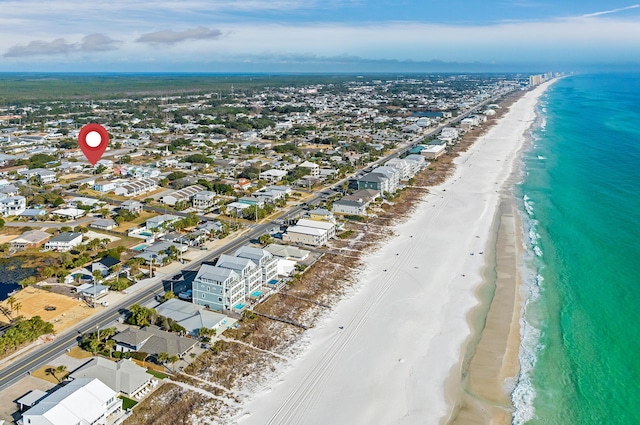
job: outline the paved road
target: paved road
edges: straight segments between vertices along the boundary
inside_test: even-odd
[[[104,327],[115,321],[119,316],[133,304],[144,304],[151,300],[156,294],[162,293],[165,289],[162,280],[158,279],[155,283],[150,284],[149,288],[133,295],[103,312],[98,313],[81,324],[58,335],[53,342],[40,346],[23,358],[0,370],[0,391],[24,377],[29,372],[37,369],[43,365],[51,362],[67,350],[77,344],[82,334],[93,331],[98,327]],[[222,254],[232,252],[241,246],[265,233],[274,226],[275,222],[267,222],[251,225],[249,233],[223,246],[201,259],[191,263],[182,270],[191,274],[198,270],[202,263],[210,262]],[[405,153],[425,137],[429,137],[437,132],[443,127],[462,119],[484,105],[495,100],[498,96],[487,100],[469,111],[451,120],[423,136],[416,137],[404,147],[392,154],[378,160],[373,164],[376,165]],[[305,206],[300,205],[289,210],[283,217],[294,217],[303,210]],[[326,196],[321,192],[307,201],[308,204],[313,204]],[[351,175],[334,184],[334,187],[338,187],[354,175]]]
[[[67,330],[59,335],[51,342],[37,348],[25,357],[0,370],[0,391],[24,377],[29,372],[37,369],[43,365],[51,362],[56,358],[78,343],[81,335],[94,330],[98,327],[104,327],[115,321],[121,314],[133,304],[144,304],[151,300],[156,294],[160,294],[165,290],[162,280],[158,278],[158,281],[149,285],[148,289],[135,293],[121,302],[93,316],[74,329]],[[212,252],[203,258],[190,264],[183,270],[187,272],[195,272],[202,263],[210,261],[224,253],[232,252],[249,241],[265,233],[268,228],[273,227],[274,223],[268,222],[253,227],[249,233]]]
[[[75,226],[96,220],[98,218],[89,216],[75,221],[59,222],[40,222],[36,221],[20,222],[5,222],[5,226],[10,227],[20,227],[55,228],[59,228],[65,226],[75,227]]]

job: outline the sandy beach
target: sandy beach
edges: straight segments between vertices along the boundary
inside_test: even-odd
[[[513,202],[509,203],[507,191],[517,156],[525,140],[524,134],[535,118],[535,105],[548,83],[526,94],[511,107],[510,111],[466,152],[456,159],[456,171],[444,184],[433,188],[409,219],[394,229],[398,236],[365,258],[366,265],[360,276],[360,287],[348,298],[341,301],[325,320],[305,335],[308,349],[260,393],[254,394],[236,419],[242,424],[439,424],[454,420],[458,423],[487,423],[509,417],[509,395],[504,380],[517,374],[518,320],[516,235],[519,231]],[[474,401],[490,397],[489,407]],[[479,422],[464,419],[477,417],[484,410]]]

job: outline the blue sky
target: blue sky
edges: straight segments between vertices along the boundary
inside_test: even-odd
[[[0,0],[0,71],[258,72],[362,72],[455,71],[515,71],[637,69],[640,64],[640,4],[625,1],[567,0],[560,1],[514,0],[465,1],[461,0],[185,0],[112,0],[105,2],[69,0]]]

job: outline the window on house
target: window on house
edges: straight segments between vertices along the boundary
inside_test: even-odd
[[[222,300],[221,296],[220,298],[219,296],[219,302],[223,301]]]
[[[202,296],[203,300],[205,298],[205,294],[203,292]]]

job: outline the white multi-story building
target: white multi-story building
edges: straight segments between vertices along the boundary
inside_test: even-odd
[[[265,285],[271,281],[277,279],[277,271],[278,259],[266,250],[247,246],[241,246],[234,254],[235,257],[245,258],[251,260],[258,265],[261,270],[261,276],[262,284]]]
[[[331,239],[336,236],[336,228],[335,224],[330,221],[324,221],[309,219],[301,219],[297,221],[297,226],[302,226],[310,228],[320,229],[327,232],[327,238]]]
[[[300,243],[313,246],[321,246],[327,243],[328,239],[327,231],[322,229],[315,228],[295,225],[297,226],[290,226],[282,237],[283,241],[287,242]]]
[[[4,216],[16,216],[22,214],[26,209],[26,198],[20,195],[16,196],[6,197],[0,200],[0,214]]]
[[[270,182],[275,182],[279,181],[284,177],[287,175],[287,171],[283,170],[274,169],[270,169],[262,172],[258,175],[260,180],[264,180]]]
[[[220,267],[233,270],[240,275],[244,283],[244,292],[246,296],[259,289],[262,284],[262,275],[260,267],[250,259],[222,254],[219,258],[216,264],[217,267]]]
[[[216,193],[212,191],[204,190],[197,193],[192,197],[192,201],[193,207],[199,210],[203,210],[210,207],[214,205]]]
[[[320,173],[320,169],[319,165],[309,161],[304,161],[304,162],[298,165],[298,167],[305,168],[309,170],[309,174],[313,177],[318,177]]]
[[[63,251],[67,251],[76,246],[80,245],[82,242],[82,238],[83,234],[79,232],[65,232],[53,237],[49,241],[45,243],[44,248],[50,250]]]
[[[400,174],[400,180],[407,180],[413,177],[415,173],[414,173],[410,163],[403,159],[398,158],[394,158],[386,162],[385,166],[394,168],[398,170]]]

